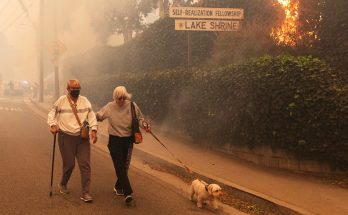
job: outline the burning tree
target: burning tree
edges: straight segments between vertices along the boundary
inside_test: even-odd
[[[299,6],[299,0],[278,0],[284,10],[285,16],[284,22],[283,23],[279,28],[275,28],[273,29],[271,34],[276,40],[278,44],[283,44],[289,46],[295,46],[298,38],[297,36],[298,34],[298,20],[299,12],[298,14]]]

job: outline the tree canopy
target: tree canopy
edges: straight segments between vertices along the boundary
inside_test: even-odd
[[[299,23],[299,33],[301,37],[300,46],[301,50],[322,57],[331,63],[335,67],[343,71],[347,71],[348,67],[346,62],[348,62],[348,16],[347,11],[348,5],[348,1],[344,0],[300,0]],[[347,78],[347,74],[343,74],[343,77]]]
[[[98,4],[97,8],[93,8],[93,21],[92,25],[99,34],[99,39],[104,42],[110,35],[115,34],[122,34],[124,38],[124,42],[128,42],[132,37],[134,32],[138,32],[143,30],[145,25],[143,22],[145,17],[155,8],[157,7],[157,0],[120,0],[116,1],[112,0],[104,0]]]

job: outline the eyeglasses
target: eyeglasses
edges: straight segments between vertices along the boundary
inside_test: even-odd
[[[128,98],[124,96],[122,97],[118,97],[117,100],[121,101],[122,100],[126,100]]]

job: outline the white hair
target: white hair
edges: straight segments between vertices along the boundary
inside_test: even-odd
[[[127,100],[130,100],[132,96],[132,94],[128,93],[126,88],[123,86],[117,86],[114,90],[113,94],[113,98],[116,102],[117,98],[124,97],[126,97]]]

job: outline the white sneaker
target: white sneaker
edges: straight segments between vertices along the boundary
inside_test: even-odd
[[[87,193],[85,194],[84,194],[79,198],[82,200],[87,203],[94,201],[93,200],[93,198]]]
[[[69,194],[69,190],[68,190],[66,185],[61,185],[59,182],[58,186],[59,190],[60,193],[65,194]]]

